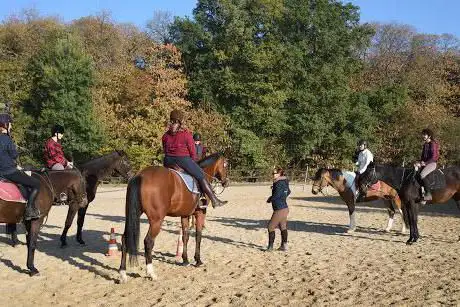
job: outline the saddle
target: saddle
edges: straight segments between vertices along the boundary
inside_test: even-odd
[[[444,189],[446,186],[446,179],[444,174],[441,169],[436,169],[427,175],[424,180],[427,184],[428,185],[428,189],[432,191],[435,190],[440,189]]]
[[[26,198],[27,196],[27,192],[26,188],[20,185],[16,185],[16,184],[12,182],[0,177],[0,199],[1,199],[8,202],[25,203],[27,202]]]
[[[194,194],[201,194],[201,192],[199,189],[199,185],[196,179],[187,173],[181,168],[179,166],[175,165],[174,167],[168,167],[168,168],[179,176],[182,180],[186,186],[189,191]]]

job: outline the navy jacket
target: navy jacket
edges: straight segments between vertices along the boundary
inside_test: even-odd
[[[288,208],[287,202],[286,200],[288,196],[291,192],[289,188],[289,184],[287,179],[285,177],[281,177],[279,180],[275,181],[272,187],[272,196],[269,197],[267,201],[269,204],[271,201],[273,210],[278,210],[286,208]]]
[[[17,165],[15,161],[18,155],[15,144],[13,142],[10,136],[6,134],[0,133],[0,175],[7,175],[15,172]]]

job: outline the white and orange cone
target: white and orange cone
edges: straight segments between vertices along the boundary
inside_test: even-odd
[[[106,254],[106,256],[115,256],[119,254],[114,228],[112,226],[111,230],[109,243],[108,250],[108,251]]]
[[[177,243],[176,254],[175,260],[178,262],[180,262],[182,258],[183,248],[183,243],[182,239],[183,237],[182,232],[182,228],[178,237]]]

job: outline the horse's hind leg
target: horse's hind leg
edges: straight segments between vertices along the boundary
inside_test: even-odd
[[[77,210],[72,208],[72,206],[69,206],[69,208],[65,223],[65,226],[60,238],[61,244],[61,248],[63,248],[67,246],[67,233],[72,224],[74,218],[77,212]]]
[[[150,227],[148,232],[144,240],[144,254],[146,261],[146,271],[147,277],[151,279],[151,280],[155,280],[157,279],[157,275],[155,274],[152,262],[152,252],[154,245],[155,239],[159,233],[160,232],[161,224],[163,219],[159,220],[150,222]]]
[[[14,248],[18,243],[19,245],[19,241],[17,235],[17,226],[14,222],[13,224],[7,224],[6,227],[6,233],[11,235],[12,245]]]
[[[189,265],[188,255],[187,250],[187,246],[189,238],[189,217],[181,217],[182,236],[183,244],[183,251],[182,253],[183,265]]]
[[[122,242],[121,249],[122,253],[121,262],[119,270],[121,278],[120,281],[122,283],[126,283],[128,280],[126,272],[126,268],[127,252],[127,248],[126,244],[125,235],[123,234],[122,238]]]

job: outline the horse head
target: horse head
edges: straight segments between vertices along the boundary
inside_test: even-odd
[[[228,174],[228,162],[222,152],[218,152],[204,158],[198,162],[199,166],[203,169],[209,179],[217,179],[221,183],[223,187],[227,187],[229,185]]]
[[[316,195],[320,192],[322,192],[322,189],[326,187],[329,183],[329,179],[328,178],[330,177],[329,170],[325,168],[319,168],[313,177],[311,178],[313,182],[312,187],[312,192],[315,196]]]
[[[114,171],[127,180],[134,176],[134,172],[132,171],[132,167],[127,155],[123,150],[116,150],[115,153],[117,154],[118,162],[115,164]]]

